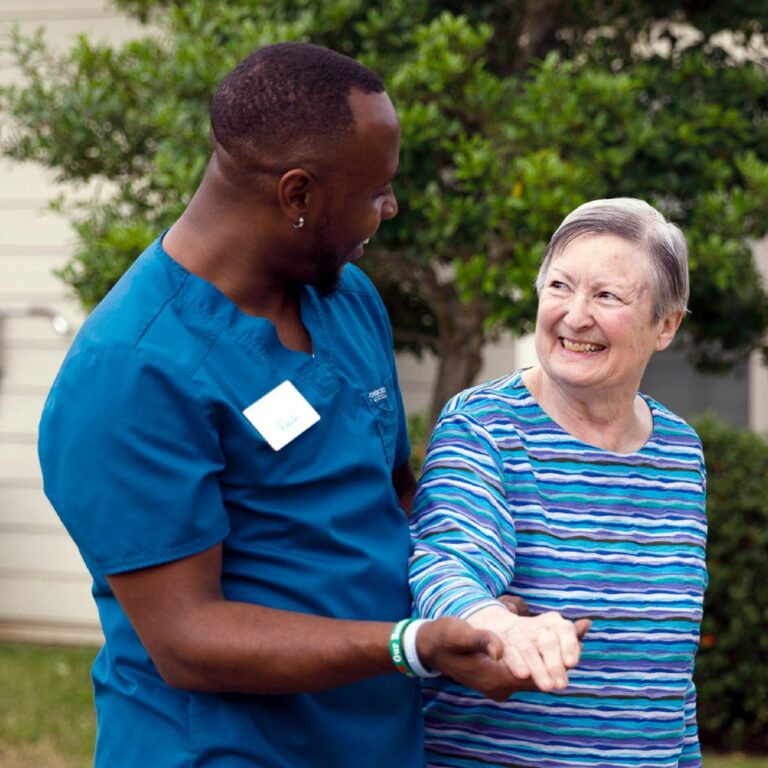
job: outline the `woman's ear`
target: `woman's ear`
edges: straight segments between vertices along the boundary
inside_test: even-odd
[[[660,351],[665,349],[671,344],[682,321],[685,313],[682,311],[675,311],[669,313],[662,319],[658,336],[656,342],[655,351]]]

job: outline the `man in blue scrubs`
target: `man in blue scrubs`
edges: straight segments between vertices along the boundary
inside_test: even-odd
[[[392,625],[410,614],[407,568],[409,544],[405,515],[415,487],[408,465],[409,447],[387,316],[373,286],[353,263],[382,222],[398,212],[392,184],[399,162],[399,124],[379,77],[350,59],[311,45],[285,44],[260,49],[243,61],[220,85],[211,104],[213,152],[205,177],[180,219],[145,251],[86,322],[67,356],[46,404],[40,428],[40,454],[47,493],[89,566],[106,642],[92,669],[99,722],[95,764],[100,768],[386,767],[423,765],[419,680],[396,672],[390,653]],[[448,618],[424,624],[414,636],[420,662],[497,698],[519,686],[501,660],[500,638]],[[560,637],[564,648],[577,646],[571,624]],[[559,659],[546,661],[553,676],[562,670]]]

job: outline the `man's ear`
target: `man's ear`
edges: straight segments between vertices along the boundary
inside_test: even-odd
[[[285,215],[294,225],[306,219],[317,191],[317,181],[311,173],[301,168],[294,168],[283,174],[279,181],[277,190],[278,198],[278,204]]]
[[[682,311],[675,311],[669,313],[662,319],[658,336],[656,342],[655,351],[660,351],[665,349],[671,344],[682,321],[685,313]]]

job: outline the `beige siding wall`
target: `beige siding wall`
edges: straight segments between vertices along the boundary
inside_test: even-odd
[[[0,637],[63,642],[98,642],[101,636],[97,615],[90,593],[90,579],[78,553],[42,492],[42,481],[36,455],[37,425],[44,399],[72,336],[58,334],[47,316],[22,316],[31,304],[68,317],[75,329],[83,318],[76,304],[67,298],[63,286],[52,272],[63,265],[73,245],[73,233],[63,218],[48,211],[48,203],[61,189],[55,186],[50,175],[29,164],[19,164],[0,158],[0,319],[0,360],[0,582]],[[137,34],[137,28],[119,17],[101,0],[79,0],[75,3],[52,0],[0,0],[0,35],[5,35],[15,22],[26,34],[44,26],[47,38],[58,47],[64,47],[79,32],[115,41]],[[0,58],[0,83],[13,82],[18,76],[9,60]]]
[[[748,374],[749,378],[749,412],[750,416],[749,427],[754,430],[768,436],[768,367],[763,359],[762,354],[755,352],[751,357]],[[755,255],[757,264],[763,277],[763,285],[768,291],[768,238],[764,238],[755,246]]]

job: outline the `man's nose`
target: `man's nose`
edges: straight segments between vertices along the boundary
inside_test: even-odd
[[[387,220],[395,217],[398,212],[398,205],[396,196],[393,190],[389,190],[386,198],[383,204],[381,213],[382,219]]]

